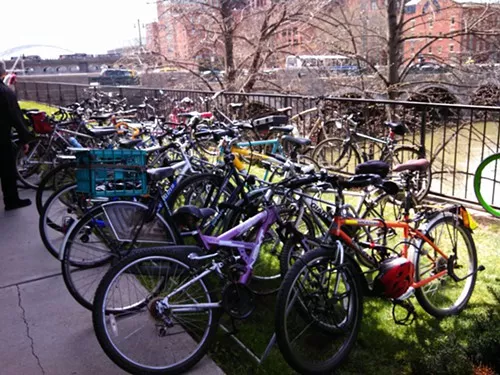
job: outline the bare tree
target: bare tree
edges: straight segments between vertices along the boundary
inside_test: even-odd
[[[492,20],[496,20],[500,14],[499,7],[488,3],[471,5],[466,5],[448,0],[440,3],[430,0],[387,0],[382,4],[376,1],[353,3],[346,7],[344,2],[325,0],[318,0],[315,4],[314,16],[302,20],[319,30],[318,35],[322,37],[325,49],[354,58],[359,64],[367,67],[378,80],[385,94],[392,99],[396,99],[405,89],[408,76],[418,61],[431,58],[444,65],[453,66],[459,65],[464,59],[465,43],[473,39],[489,38],[491,46],[496,45],[499,25],[492,26]],[[441,51],[444,40],[452,43],[449,51]],[[457,50],[460,45],[461,55],[452,53],[452,44]],[[365,89],[365,80],[360,76],[361,89]],[[448,28],[443,26],[453,24]],[[438,46],[433,52],[433,46]]]
[[[166,60],[184,69],[189,65],[194,68],[198,57],[207,60],[221,58],[225,72],[224,76],[209,77],[226,90],[248,92],[253,90],[258,82],[264,78],[262,71],[273,58],[279,55],[279,59],[284,60],[283,56],[290,47],[288,43],[280,44],[278,36],[282,31],[293,26],[300,18],[303,8],[303,2],[296,0],[283,2],[279,1],[239,0],[193,0],[188,3],[179,3],[173,0],[169,0],[162,3],[159,23],[168,24],[169,31],[165,29],[167,49],[169,44],[178,52],[161,51]],[[210,81],[198,73],[196,75],[212,88]],[[180,37],[182,41],[172,40]],[[197,69],[191,69],[194,74]]]

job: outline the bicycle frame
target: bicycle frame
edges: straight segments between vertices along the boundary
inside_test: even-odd
[[[270,226],[276,222],[279,216],[278,209],[274,206],[265,209],[261,212],[243,222],[237,226],[216,237],[212,236],[204,235],[198,229],[198,235],[205,249],[214,249],[218,247],[229,247],[238,249],[239,258],[245,263],[246,270],[240,277],[239,282],[245,285],[249,283],[252,275],[253,266],[257,260],[264,237]],[[197,304],[169,305],[168,300],[198,280],[219,269],[220,265],[217,262],[207,269],[166,296],[162,301],[169,308],[174,312],[179,311],[199,310],[205,308],[216,308],[220,307],[220,303]],[[234,241],[233,239],[248,231],[248,230],[257,226],[256,242]],[[207,259],[212,257],[212,255],[198,257],[201,259]]]
[[[278,153],[279,154],[284,155],[283,149],[281,143],[279,139],[271,139],[267,140],[264,140],[248,142],[241,142],[237,144],[231,148],[231,152],[235,153],[239,155],[249,157],[253,160],[265,160],[269,161],[273,163],[281,163],[276,159],[270,156],[254,152],[245,148],[250,148],[254,146],[261,146],[272,145],[271,153],[274,154]],[[234,161],[238,164],[237,167],[240,172],[244,167],[240,160]],[[263,179],[266,181],[268,178],[269,172],[266,168]]]
[[[390,228],[403,230],[403,249],[401,255],[403,257],[409,259],[409,253],[410,241],[416,239],[421,240],[430,245],[439,256],[448,261],[449,257],[442,251],[427,237],[420,231],[410,226],[408,222],[400,221],[385,221],[378,219],[370,219],[344,218],[340,215],[336,215],[333,220],[329,233],[334,236],[340,238],[360,256],[366,255],[364,251],[358,243],[352,240],[352,238],[342,230],[342,226],[369,227],[376,227],[384,229]],[[424,286],[436,279],[448,274],[448,270],[443,270],[418,282],[413,282],[411,286],[416,289]],[[374,248],[377,244],[370,244],[370,248]],[[377,265],[371,260],[370,262],[375,266]],[[407,215],[404,220],[408,220]],[[426,255],[431,259],[429,254]]]

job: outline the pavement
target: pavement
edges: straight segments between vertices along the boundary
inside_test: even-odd
[[[34,204],[29,207],[8,212],[4,211],[0,194],[0,252],[2,256],[0,263],[0,375],[37,375],[112,374],[126,374],[112,362],[101,349],[94,334],[91,317],[91,312],[80,306],[67,291],[61,276],[60,263],[48,253],[40,239],[38,228],[38,214]],[[219,375],[224,373],[210,358],[205,357],[188,374]],[[34,202],[35,191],[21,189],[20,194],[22,198],[29,197]]]

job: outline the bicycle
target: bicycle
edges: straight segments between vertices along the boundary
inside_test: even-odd
[[[186,246],[164,247],[138,251],[114,266],[105,276],[99,285],[94,302],[93,320],[96,336],[106,354],[121,368],[132,373],[149,373],[176,374],[187,370],[193,366],[203,357],[214,338],[222,310],[237,319],[244,319],[251,315],[255,307],[253,294],[249,287],[253,268],[259,256],[265,235],[274,223],[285,225],[280,222],[281,211],[286,209],[271,203],[272,191],[270,188],[265,195],[267,204],[263,210],[231,229],[217,236],[204,235],[197,224],[201,221],[207,219],[216,212],[211,209],[201,209],[191,206],[180,207],[174,215],[174,221],[183,227],[196,233],[198,246]],[[211,282],[214,277],[223,288],[215,289]],[[253,233],[250,239],[238,240],[244,233]],[[170,355],[174,352],[170,345],[176,345],[175,355]],[[163,345],[150,338],[160,339]]]
[[[340,366],[352,349],[360,327],[362,317],[363,295],[375,296],[393,300],[393,317],[396,323],[409,325],[416,315],[409,298],[414,294],[422,308],[429,314],[439,318],[460,313],[466,306],[472,294],[478,272],[484,270],[484,266],[478,266],[476,250],[471,234],[475,223],[464,207],[456,206],[442,210],[422,213],[426,220],[415,221],[426,225],[421,229],[415,229],[409,217],[409,207],[404,207],[404,220],[364,219],[347,217],[342,213],[343,189],[375,185],[392,194],[397,192],[397,186],[374,175],[359,175],[347,180],[335,176],[324,179],[337,190],[334,218],[329,229],[331,240],[315,250],[308,252],[294,263],[285,276],[277,298],[276,311],[276,332],[278,345],[285,359],[293,369],[301,373],[330,373]],[[378,243],[364,243],[356,240],[355,233],[362,227],[374,227],[382,230],[397,229],[403,231],[403,241],[389,243],[383,239]],[[425,166],[421,162],[407,165],[405,171],[412,172]],[[307,185],[322,179],[320,175],[302,179],[302,184]],[[396,307],[404,309],[406,317],[396,313]],[[448,286],[452,287],[443,295],[439,294]],[[316,343],[312,351],[309,347],[312,342]]]
[[[388,136],[384,138],[378,138],[369,136],[357,131],[358,123],[353,120],[353,114],[342,118],[345,124],[346,138],[330,138],[323,141],[317,145],[313,153],[313,158],[321,168],[336,172],[348,172],[353,170],[354,166],[363,161],[374,159],[385,161],[393,168],[398,164],[402,164],[410,160],[415,160],[420,158],[420,151],[418,147],[411,145],[397,145],[396,135],[402,136],[407,133],[407,129],[402,123],[386,122],[384,124],[389,130]],[[430,189],[432,178],[431,165],[427,169],[421,171],[416,180],[417,188],[416,195],[418,200],[422,200],[426,196]],[[370,141],[368,152],[359,145],[361,140]]]
[[[327,116],[325,108],[325,98],[320,97],[315,98],[316,106],[305,110],[294,115],[290,118],[290,122],[295,125],[296,128],[303,133],[305,139],[315,140],[316,146],[324,140],[332,137],[342,131],[342,127],[339,127],[337,121]],[[317,114],[316,119],[310,119],[309,123],[305,120],[308,116],[312,117],[313,114]]]
[[[500,211],[495,206],[495,195],[497,180],[498,161],[500,158],[500,152],[489,156],[480,163],[474,175],[474,192],[479,203],[487,212],[496,217],[500,217]],[[487,200],[486,195],[491,196],[491,199]]]

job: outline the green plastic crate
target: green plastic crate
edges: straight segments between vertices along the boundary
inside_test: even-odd
[[[77,192],[85,193],[93,197],[109,197],[134,196],[146,194],[148,190],[146,168],[146,152],[139,150],[97,150],[81,150],[76,153],[77,169],[76,173],[77,185]]]

